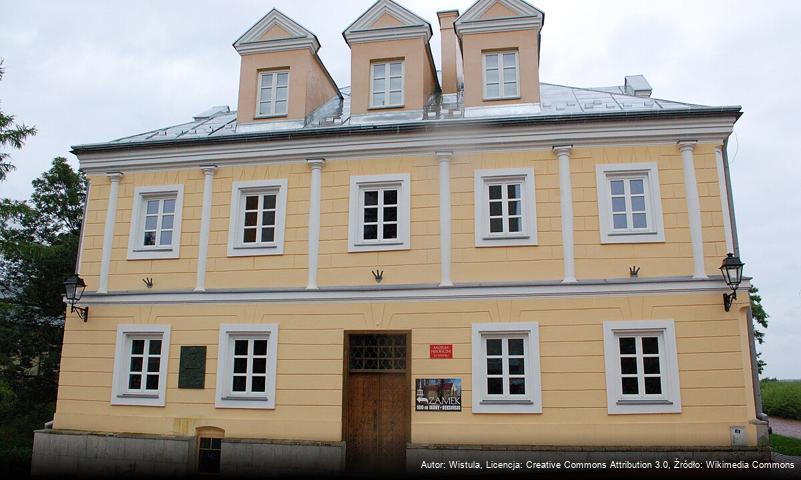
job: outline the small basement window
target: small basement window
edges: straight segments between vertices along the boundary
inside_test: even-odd
[[[220,472],[221,452],[221,438],[199,437],[198,450],[197,469],[198,473],[202,473],[215,474]]]

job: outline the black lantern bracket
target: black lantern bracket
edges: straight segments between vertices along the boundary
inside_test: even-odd
[[[723,260],[720,270],[726,283],[732,291],[729,293],[723,293],[724,310],[728,312],[737,296],[737,290],[742,280],[742,275],[744,263],[740,259],[740,258],[729,252]]]
[[[79,307],[75,305],[81,298],[86,287],[84,280],[79,275],[72,275],[65,280],[64,282],[66,293],[65,297],[69,304],[71,313],[76,313],[83,322],[87,322],[89,310],[88,306],[86,307]]]

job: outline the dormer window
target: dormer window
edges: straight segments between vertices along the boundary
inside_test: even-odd
[[[518,60],[518,55],[517,51],[496,51],[483,54],[484,66],[484,100],[507,99],[520,98],[519,89]]]
[[[286,115],[288,110],[287,106],[288,100],[289,70],[283,70],[281,71],[267,71],[259,73],[258,117],[265,117]]]
[[[377,62],[371,63],[371,91],[370,108],[378,108],[401,107],[404,105],[404,94],[403,90],[404,76],[404,62],[401,60],[393,60],[395,61]]]

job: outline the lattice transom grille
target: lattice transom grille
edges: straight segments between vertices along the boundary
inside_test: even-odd
[[[350,336],[349,370],[353,372],[366,371],[392,371],[397,372],[406,370],[407,343],[405,335],[356,334]]]

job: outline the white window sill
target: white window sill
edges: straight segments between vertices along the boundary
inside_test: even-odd
[[[173,247],[171,248],[155,248],[151,249],[147,248],[136,248],[132,250],[129,250],[127,258],[129,260],[140,260],[163,259],[174,259],[179,258],[179,251],[177,247]]]
[[[359,243],[352,245],[350,245],[348,251],[352,253],[354,252],[371,251],[407,250],[410,250],[410,245],[403,242],[395,242],[391,243]]]
[[[266,397],[252,397],[232,396],[228,395],[217,399],[215,403],[215,408],[230,408],[253,409],[275,409],[275,404],[274,400]]]
[[[485,399],[478,404],[472,406],[472,413],[486,413],[490,414],[495,413],[499,414],[512,413],[535,414],[542,413],[542,409],[537,407],[532,400],[528,399],[500,400],[492,399]]]
[[[476,247],[486,247],[509,246],[530,246],[537,245],[536,239],[529,235],[519,235],[497,236],[486,236],[486,235],[476,241]]]
[[[633,405],[673,405],[672,401],[664,399],[621,399],[616,402],[620,406]]]
[[[126,393],[118,395],[119,398],[157,398],[159,397],[158,393],[148,394],[150,393]]]
[[[397,104],[395,105],[390,105],[374,106],[370,106],[369,105],[368,110],[376,110],[393,109],[404,108],[406,104]]]
[[[149,406],[162,407],[165,405],[165,401],[164,397],[157,394],[153,395],[147,394],[124,394],[120,395],[115,395],[112,399],[111,404],[114,405],[141,406]],[[164,379],[159,380],[163,381]]]
[[[228,257],[252,256],[283,255],[283,245],[279,246],[278,244],[272,244],[270,245],[246,246],[229,246],[228,253]]]
[[[520,100],[522,96],[516,95],[518,96],[502,97],[487,97],[483,98],[483,101],[487,102],[491,102],[507,100]]]
[[[613,231],[606,233],[602,232],[601,237],[601,243],[604,244],[642,243],[665,243],[664,232],[662,231],[634,232]]]
[[[279,114],[254,115],[254,119],[264,119],[283,118],[288,116],[288,114],[286,113],[283,113]]]

